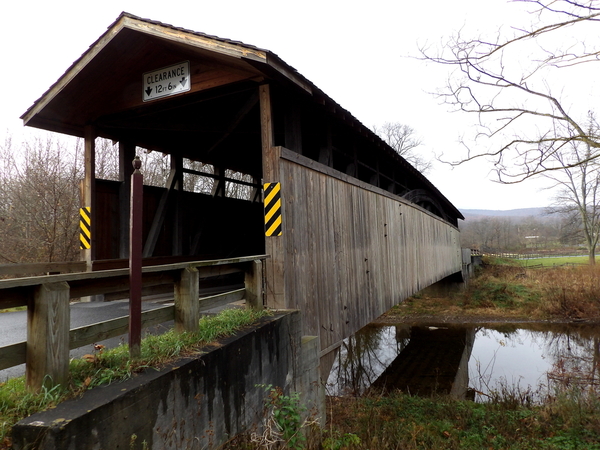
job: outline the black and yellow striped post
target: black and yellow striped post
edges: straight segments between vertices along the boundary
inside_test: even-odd
[[[91,248],[91,207],[86,207],[80,208],[80,249],[85,250]]]
[[[264,201],[265,223],[265,234],[267,237],[274,236],[282,236],[282,224],[280,183],[264,183]]]

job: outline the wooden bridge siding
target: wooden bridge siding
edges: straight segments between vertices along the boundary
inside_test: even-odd
[[[327,350],[404,299],[425,287],[461,269],[461,256],[457,229],[429,213],[384,191],[309,160],[283,148],[280,171],[284,204],[283,230],[286,250],[284,270],[286,306],[303,310],[304,334],[320,334],[322,349]]]

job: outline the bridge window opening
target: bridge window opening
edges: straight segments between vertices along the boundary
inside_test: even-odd
[[[205,164],[199,161],[195,161],[185,158],[183,160],[183,166],[184,170],[183,177],[184,190],[190,192],[210,195],[216,182],[214,166],[210,164]]]
[[[333,168],[341,172],[346,173],[348,166],[353,163],[353,159],[352,159],[344,152],[334,147],[333,158]]]
[[[171,156],[163,153],[154,151],[141,147],[136,147],[135,154],[139,156],[142,162],[141,171],[144,177],[144,185],[159,187],[165,187],[171,170]],[[95,143],[96,152],[95,163],[95,177],[100,180],[117,181],[124,181],[120,179],[119,158],[119,147],[117,143],[108,139],[100,138],[96,138]],[[81,141],[75,145],[82,146]]]
[[[385,190],[392,194],[402,197],[443,218],[447,217],[439,207],[433,207],[430,201],[424,202],[411,197],[410,193],[417,189],[428,191],[416,171],[391,148],[376,136],[372,136],[349,125],[347,116],[338,114],[337,109],[325,109],[322,103],[312,104],[301,99],[279,94],[274,101],[274,120],[276,145],[284,145],[289,142],[292,148],[286,147],[324,165],[369,184]],[[297,132],[301,133],[299,138],[295,138]]]
[[[142,166],[140,170],[143,176],[144,185],[165,188],[171,171],[171,156],[167,154],[148,150],[141,147],[136,147],[136,153],[140,158],[142,162]]]
[[[96,154],[95,161],[95,177],[99,179],[115,181],[119,181],[119,152],[118,145],[112,141],[102,138],[95,138],[95,145]],[[78,140],[76,146],[80,148],[83,144],[83,140]]]
[[[393,182],[395,178],[395,174],[393,162],[391,159],[385,158],[384,162],[379,167],[381,175],[387,179]]]
[[[205,164],[201,162],[184,159],[184,175],[184,190],[190,192],[208,195],[219,195],[221,191],[219,183],[224,182],[225,184],[224,196],[230,198],[249,201],[254,201],[256,190],[261,186],[254,182],[254,176],[229,169],[224,170],[224,175],[220,176],[214,165],[210,164]]]
[[[357,172],[357,176],[359,180],[369,183],[372,181],[374,174],[375,176],[375,171],[371,168],[360,161],[359,160],[357,167],[358,171]]]
[[[253,176],[227,169],[225,172],[226,182],[226,196],[232,198],[243,200],[252,201],[253,199],[253,194],[255,190],[259,185],[253,183],[254,181]]]

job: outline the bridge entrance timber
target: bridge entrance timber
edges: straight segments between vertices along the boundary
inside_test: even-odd
[[[89,270],[121,266],[128,256],[131,161],[139,148],[168,155],[171,170],[163,187],[144,186],[143,256],[170,262],[269,255],[260,265],[264,280],[262,304],[271,308],[301,310],[303,335],[320,337],[321,372],[325,379],[341,341],[404,299],[430,285],[460,273],[463,266],[457,223],[463,216],[434,185],[363,124],[271,51],[123,13],[22,117],[25,125],[85,139],[85,178],[82,188],[82,207],[90,207],[90,246],[81,252]],[[96,179],[96,138],[118,141],[120,182]],[[192,186],[197,179],[210,180],[210,190],[199,192]]]

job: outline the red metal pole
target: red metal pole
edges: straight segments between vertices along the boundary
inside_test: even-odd
[[[131,358],[135,358],[140,356],[141,333],[141,299],[142,277],[142,224],[143,180],[143,176],[139,170],[141,167],[141,162],[137,154],[133,161],[134,171],[131,178],[130,225],[130,241],[129,264],[130,290],[129,315],[129,349]]]

